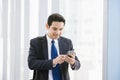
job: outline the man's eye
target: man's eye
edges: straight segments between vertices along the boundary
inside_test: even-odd
[[[53,29],[56,30],[58,29]]]
[[[57,30],[57,28],[53,28],[53,30]]]
[[[60,29],[61,32],[63,29]]]

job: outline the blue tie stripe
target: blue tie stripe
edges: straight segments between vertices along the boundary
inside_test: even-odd
[[[50,41],[52,42],[51,53],[51,58],[53,59],[57,57],[58,56],[57,51],[57,50],[54,44],[56,42],[54,40]]]
[[[52,70],[53,80],[60,80],[60,68],[58,63]],[[53,39],[52,41],[51,44],[52,42],[51,51],[51,59],[53,59],[57,57],[58,56],[56,47],[55,47],[54,43],[55,43]]]

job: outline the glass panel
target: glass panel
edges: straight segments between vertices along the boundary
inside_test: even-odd
[[[64,15],[66,19],[65,33],[63,35],[72,39],[74,46],[76,53],[77,51],[77,56],[78,56],[81,62],[81,69],[78,71],[74,71],[74,73],[71,69],[71,80],[81,80],[79,79],[86,80],[102,80],[102,68],[103,48],[102,50],[103,44],[103,0],[60,0],[60,13]]]

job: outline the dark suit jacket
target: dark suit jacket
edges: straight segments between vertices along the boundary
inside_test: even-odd
[[[28,60],[28,65],[30,69],[34,70],[33,80],[48,80],[48,71],[53,68],[52,61],[53,60],[49,60],[48,57],[48,49],[46,36],[42,36],[44,37],[39,37],[32,39],[31,38],[30,45]],[[58,39],[59,47],[59,53],[62,54],[66,54],[68,50],[72,50],[73,48],[73,46],[71,40],[68,39],[63,37],[61,37]],[[62,80],[70,80],[69,75],[68,68],[68,64],[69,63],[65,62],[61,64],[60,65],[60,69]],[[77,57],[75,57],[76,61],[77,64],[76,64],[74,68],[72,68],[73,70],[81,68],[80,67],[80,63]]]

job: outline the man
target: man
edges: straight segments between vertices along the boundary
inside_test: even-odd
[[[28,65],[30,69],[34,70],[33,80],[70,80],[68,69],[68,68],[69,63],[72,69],[73,70],[78,70],[80,67],[80,63],[76,55],[72,52],[68,54],[67,53],[68,51],[73,50],[73,46],[71,40],[61,36],[63,29],[65,25],[65,20],[63,16],[57,13],[54,13],[48,17],[48,20],[46,26],[47,32],[45,36],[38,37],[33,39],[31,39],[30,44],[29,54],[28,59]]]

